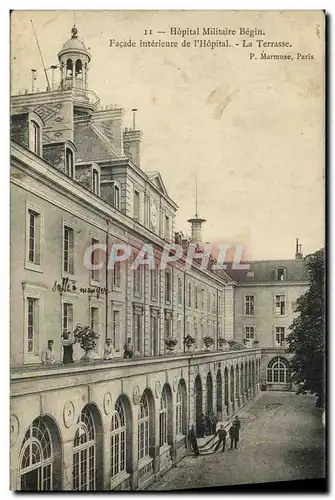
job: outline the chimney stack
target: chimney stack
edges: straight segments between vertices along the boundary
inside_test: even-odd
[[[303,245],[299,244],[299,238],[296,238],[296,248],[295,259],[300,260],[302,260],[303,256],[302,251],[302,246]]]
[[[34,93],[35,89],[36,73],[36,69],[31,69],[32,79],[32,93]]]
[[[124,153],[140,168],[140,145],[142,137],[142,133],[140,130],[136,130],[136,113],[139,109],[134,108],[132,109],[133,115],[133,125],[132,129],[125,128],[123,135],[123,145]]]

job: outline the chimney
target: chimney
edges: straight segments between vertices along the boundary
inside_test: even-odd
[[[123,143],[124,153],[140,168],[140,145],[143,133],[139,130],[129,129],[126,128],[123,133]]]
[[[296,246],[295,259],[300,260],[302,260],[303,256],[302,251],[302,246],[303,245],[299,244],[299,238],[296,238]]]

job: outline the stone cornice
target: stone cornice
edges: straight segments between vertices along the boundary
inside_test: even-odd
[[[293,286],[309,286],[309,282],[307,281],[279,281],[281,282],[275,281],[277,282],[253,282],[255,283],[239,282],[237,287],[241,289],[249,287],[254,287],[271,286],[280,288],[284,287]]]

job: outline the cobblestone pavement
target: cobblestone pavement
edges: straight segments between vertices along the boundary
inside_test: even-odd
[[[307,395],[297,395],[293,393],[277,392],[264,392],[256,402],[244,412],[239,413],[239,417],[242,423],[239,446],[239,450],[230,450],[230,441],[224,453],[219,453],[198,457],[188,456],[179,463],[151,486],[149,490],[173,490],[186,488],[216,486],[320,478],[325,477],[324,452],[324,428],[321,421],[321,413],[314,406],[314,398]]]

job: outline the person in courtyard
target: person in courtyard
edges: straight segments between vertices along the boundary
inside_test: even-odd
[[[197,458],[199,455],[199,451],[198,447],[196,434],[194,425],[192,425],[190,431],[189,429],[188,437],[192,451]]]
[[[235,424],[238,428],[238,431],[240,431],[241,426],[241,422],[236,414],[234,421],[233,422],[234,426]]]
[[[61,337],[62,337],[63,355],[63,364],[69,364],[73,363],[73,344],[77,341],[70,337],[71,336],[70,332],[64,332]]]
[[[111,360],[115,358],[115,342],[113,342],[111,338],[107,338],[106,341],[103,352],[102,357],[103,360]]]
[[[205,437],[206,427],[206,418],[204,414],[202,413],[200,417],[199,428],[199,436],[197,437],[203,438]]]
[[[127,338],[127,342],[124,345],[124,359],[128,358],[132,358],[134,357],[134,353],[131,337]]]
[[[42,365],[54,365],[55,363],[55,355],[53,349],[54,340],[48,340],[47,345],[42,351],[41,355],[41,359]]]
[[[216,429],[218,420],[213,411],[212,409],[210,412],[210,420],[211,430],[210,434],[215,435],[216,433]]]
[[[231,444],[230,448],[231,450],[234,446],[235,450],[237,448],[237,444],[239,440],[239,427],[234,422],[230,428],[229,433],[229,435],[231,440]]]
[[[217,435],[219,439],[216,446],[214,450],[216,453],[222,444],[222,452],[226,451],[225,450],[227,433],[225,429],[224,428],[223,424],[221,424],[220,427],[216,433],[216,437]]]

